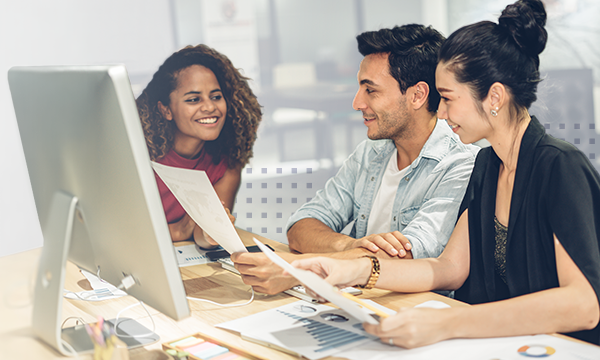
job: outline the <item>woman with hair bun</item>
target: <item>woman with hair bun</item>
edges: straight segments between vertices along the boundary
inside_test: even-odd
[[[248,78],[242,76],[227,57],[205,45],[186,47],[171,55],[159,68],[148,85],[136,101],[151,160],[170,166],[205,171],[232,220],[231,212],[240,183],[242,169],[252,156],[252,150],[261,116],[261,108],[247,82]],[[204,234],[182,207],[160,178],[156,175],[158,185],[172,240],[176,241],[193,239],[202,248],[211,248],[217,244],[212,239]]]
[[[540,0],[523,0],[507,6],[497,23],[485,21],[466,26],[453,33],[441,47],[436,72],[436,85],[442,98],[438,111],[438,118],[444,118],[465,144],[486,138],[492,145],[479,151],[454,231],[440,258],[397,261],[381,260],[376,287],[403,292],[415,292],[433,290],[456,290],[455,297],[474,306],[444,309],[404,308],[375,326],[363,324],[367,331],[380,337],[384,342],[404,347],[416,347],[451,338],[497,337],[561,332],[596,344],[600,344],[600,177],[587,158],[572,145],[547,135],[539,121],[528,113],[528,108],[536,99],[536,89],[539,82],[539,55],[547,44],[546,13]],[[295,266],[316,272],[336,286],[350,286],[372,283],[377,274],[376,259],[338,260],[327,258],[312,258],[293,262]]]

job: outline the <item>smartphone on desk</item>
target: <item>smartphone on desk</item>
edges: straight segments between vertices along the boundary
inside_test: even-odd
[[[218,259],[225,258],[229,258],[230,255],[226,250],[222,249],[223,250],[210,251],[206,253],[206,256],[212,261],[217,261]],[[250,252],[261,252],[260,248],[256,245],[246,247],[249,253]],[[266,244],[265,245],[274,251],[273,248]]]

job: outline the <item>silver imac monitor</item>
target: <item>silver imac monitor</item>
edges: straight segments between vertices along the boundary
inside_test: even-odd
[[[8,80],[44,242],[35,288],[33,319],[33,327],[38,336],[65,355],[71,354],[62,344],[66,340],[78,353],[90,350],[79,335],[73,335],[73,329],[60,329],[65,267],[67,259],[118,287],[125,278],[134,281],[126,292],[175,320],[189,316],[189,307],[149,157],[133,94],[125,67],[121,65],[101,66],[12,67],[8,72]]]

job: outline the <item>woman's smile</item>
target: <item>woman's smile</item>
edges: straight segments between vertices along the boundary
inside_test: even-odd
[[[195,122],[202,124],[216,124],[219,119],[219,117],[214,116],[212,117],[207,117],[195,120]]]
[[[455,124],[450,121],[446,119],[446,121],[452,130],[452,131],[456,133],[460,127],[459,125]]]

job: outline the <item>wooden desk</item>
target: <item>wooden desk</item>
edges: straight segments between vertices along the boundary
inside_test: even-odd
[[[63,358],[57,352],[35,337],[31,326],[33,289],[38,261],[42,248],[0,258],[0,351],[2,358],[13,359],[54,359]],[[249,315],[299,300],[284,293],[277,295],[256,294],[254,302],[245,306],[233,308],[225,308],[210,304],[190,301],[191,317],[177,322],[150,308],[156,327],[156,333],[162,338],[158,343],[130,351],[131,359],[152,359],[162,343],[198,332],[205,333],[231,344],[242,348],[256,356],[268,359],[276,359],[288,360],[298,358],[275,350],[243,340],[235,334],[214,327],[215,324]],[[222,303],[242,303],[248,300],[251,294],[249,287],[243,284],[239,276],[222,269],[218,264],[211,264],[180,268],[188,296],[210,299]],[[77,316],[88,322],[94,322],[98,314],[108,319],[116,317],[117,313],[126,306],[137,303],[136,299],[129,296],[118,299],[98,302],[63,300],[63,317]],[[368,298],[393,309],[403,306],[412,306],[433,299],[442,301],[452,306],[468,306],[459,302],[433,293],[401,294],[380,290],[369,290],[364,292],[361,298]],[[89,284],[74,265],[68,263],[65,288],[72,291],[80,291],[87,288]],[[151,320],[140,306],[130,309],[124,316],[134,318],[147,327],[152,328]],[[286,245],[257,236],[260,240],[270,244],[277,251],[289,251]],[[239,229],[241,237],[246,244],[251,244],[252,234]],[[75,324],[71,319],[65,326],[71,326]],[[91,355],[79,357],[83,359],[92,359]]]

